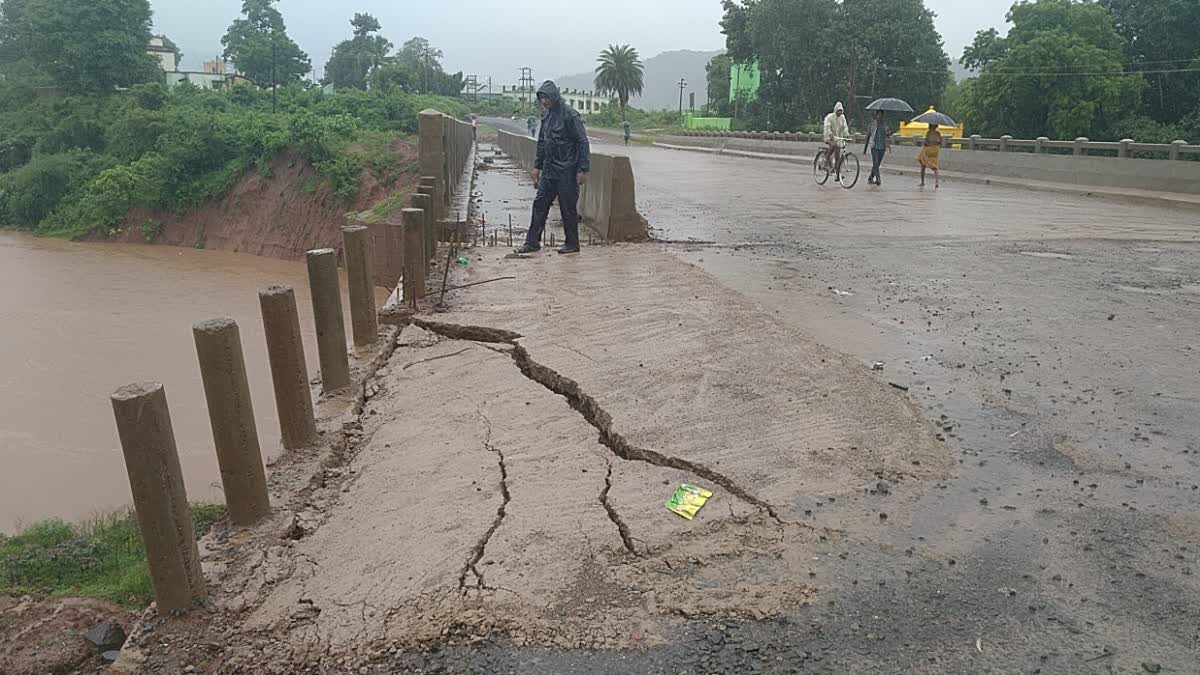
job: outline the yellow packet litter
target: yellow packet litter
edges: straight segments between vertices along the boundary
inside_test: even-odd
[[[671,511],[691,521],[708,500],[713,496],[713,492],[684,482],[666,503],[666,507]]]

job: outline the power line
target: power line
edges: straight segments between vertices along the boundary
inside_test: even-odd
[[[1150,61],[1134,61],[1121,64],[1121,68],[1132,68],[1150,65],[1158,65],[1184,63],[1191,64],[1200,61],[1200,55],[1192,58]],[[1012,70],[1018,72],[1024,72],[1023,68],[1006,66],[994,63],[989,66],[995,71],[1001,71]],[[1074,65],[1060,66],[1064,69],[1089,68],[1094,66],[1090,65]]]
[[[1090,76],[1127,76],[1152,74],[1200,73],[1200,67],[1192,68],[1123,71],[1101,71],[1091,72],[1069,71],[1048,71],[1044,72],[1032,71],[1013,71],[997,70],[989,71],[985,69],[979,73],[994,72],[1000,75],[1015,77],[1067,77]],[[945,73],[950,71],[930,69],[914,69],[901,67],[885,66],[880,65],[880,69],[890,71],[920,73]]]

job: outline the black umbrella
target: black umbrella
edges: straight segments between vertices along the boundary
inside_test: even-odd
[[[950,117],[943,113],[930,109],[930,110],[912,119],[912,122],[919,122],[931,125],[950,127],[958,127],[957,123]]]
[[[881,111],[890,112],[909,113],[914,112],[913,108],[903,100],[895,98],[880,98],[867,105],[865,110],[872,111]]]

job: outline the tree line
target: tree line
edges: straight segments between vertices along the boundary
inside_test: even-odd
[[[153,57],[147,54],[152,17],[148,0],[2,0],[0,12],[0,226],[27,228],[43,233],[72,236],[127,227],[130,210],[177,213],[222,196],[249,170],[269,177],[273,162],[286,153],[315,167],[331,199],[348,200],[357,194],[364,170],[384,185],[398,178],[398,159],[389,150],[396,138],[416,132],[416,113],[431,106],[457,116],[467,112],[458,100],[415,93],[436,90],[432,71],[426,87],[410,82],[382,82],[370,91],[346,90],[330,96],[303,79],[310,67],[308,58],[289,37],[272,0],[248,0],[223,40],[226,55],[259,85],[279,82],[277,97],[263,87],[243,83],[225,90],[200,89],[185,82],[168,90]],[[364,29],[373,27],[364,14],[355,16]],[[149,240],[156,229],[141,223]]]
[[[743,125],[767,129],[798,129],[815,122],[840,99],[852,114],[874,96],[894,96],[906,100],[919,111],[931,104],[966,123],[968,132],[991,136],[1112,139],[1129,136],[1138,140],[1165,142],[1179,138],[1200,143],[1200,3],[1195,0],[1023,0],[1013,5],[1006,18],[1010,30],[1003,38],[998,28],[981,29],[958,61],[975,75],[956,84],[931,12],[918,0],[724,0],[723,30],[728,51],[709,63],[709,99],[713,113],[727,115],[737,112]],[[729,102],[728,89],[731,64],[755,62],[760,66],[761,81],[758,99]]]
[[[934,17],[921,0],[744,0],[724,0],[725,13],[720,25],[727,41],[726,55],[709,64],[710,105],[717,114],[728,115],[736,111],[746,125],[767,129],[797,129],[815,123],[841,100],[853,118],[873,96],[895,96],[907,100],[915,107],[936,103],[941,98],[949,78],[949,61],[933,22]],[[761,76],[758,98],[728,102],[730,63],[758,63]]]
[[[454,96],[459,95],[463,88],[464,78],[462,71],[450,75],[442,67],[443,52],[431,45],[427,39],[418,36],[406,41],[396,53],[392,53],[393,43],[378,33],[382,30],[379,20],[369,14],[356,13],[350,22],[354,36],[336,45],[327,64],[323,82],[339,88],[353,88],[363,90],[370,88],[399,88],[409,92]]]

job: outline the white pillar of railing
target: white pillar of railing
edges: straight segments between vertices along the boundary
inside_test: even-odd
[[[1118,155],[1119,158],[1128,158],[1130,155],[1130,146],[1135,142],[1131,139],[1123,139],[1119,142]]]
[[[1175,160],[1180,159],[1182,147],[1187,145],[1187,142],[1183,140],[1175,140],[1170,144],[1171,146],[1168,152],[1168,158],[1171,160]]]
[[[999,152],[1004,152],[1008,151],[1009,142],[1014,138],[1010,135],[1004,135],[1000,137]]]
[[[982,139],[982,136],[978,134],[972,134],[968,140],[968,150],[977,150],[977,142]]]
[[[1086,147],[1090,140],[1086,137],[1077,137],[1074,141],[1074,156],[1085,156],[1087,151]]]
[[[1050,140],[1049,138],[1044,136],[1039,136],[1035,141],[1035,154],[1042,154],[1045,149],[1044,144]]]

